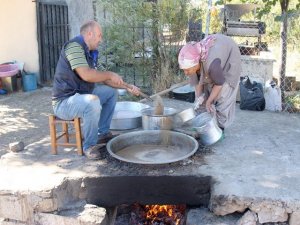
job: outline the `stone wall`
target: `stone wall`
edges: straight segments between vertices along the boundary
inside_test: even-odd
[[[263,84],[268,80],[272,79],[273,75],[273,65],[275,61],[274,59],[266,58],[268,57],[258,56],[253,56],[243,55],[241,56],[242,64],[242,72],[241,76],[249,76],[251,80],[254,80]]]
[[[33,191],[21,191],[15,192],[0,190],[0,225],[31,225],[35,224],[46,225],[50,225],[54,224],[61,225],[109,225],[109,219],[106,209],[95,205],[87,204],[85,200],[80,196],[85,194],[81,184],[83,180],[79,179],[66,179],[59,185],[51,190]]]
[[[43,0],[43,2],[56,3],[66,3],[68,6],[68,14],[70,29],[70,38],[71,38],[79,34],[79,32],[81,24],[88,20],[90,20],[94,19],[94,17],[93,0],[84,0],[86,1],[78,0],[54,0],[56,1],[50,0]]]
[[[68,5],[70,29],[70,38],[71,38],[79,34],[80,28],[80,27],[85,21],[94,19],[93,0],[84,0],[86,1],[78,0],[66,0],[66,1]]]

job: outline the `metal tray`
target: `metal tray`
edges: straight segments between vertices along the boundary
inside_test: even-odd
[[[189,84],[188,84],[181,87],[175,89],[169,93],[169,97],[171,98],[175,98],[176,99],[190,102],[194,102],[195,98],[195,94],[194,87],[193,87]]]
[[[198,147],[198,143],[193,137],[177,132],[172,131],[148,130],[143,131],[136,131],[122,134],[114,138],[108,142],[106,146],[108,151],[113,157],[126,162],[141,164],[161,164],[170,163],[182,160],[192,155],[197,151]]]
[[[189,84],[188,84],[186,85],[185,85],[181,87],[176,88],[171,92],[178,94],[183,94],[190,93],[194,92],[194,88]]]

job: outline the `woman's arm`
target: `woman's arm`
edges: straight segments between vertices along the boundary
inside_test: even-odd
[[[224,78],[223,70],[221,66],[221,60],[218,58],[216,58],[210,65],[208,72],[209,75],[213,83],[213,87],[211,91],[210,95],[209,95],[205,105],[208,112],[212,112],[213,110],[213,109],[212,105],[217,98],[220,92],[225,81],[225,76]]]
[[[205,106],[207,111],[209,112],[213,112],[214,108],[213,110],[212,104],[219,94],[221,90],[223,85],[214,85],[210,94],[206,102]]]
[[[199,84],[199,82],[195,87],[195,98],[197,99],[203,92],[203,84]]]

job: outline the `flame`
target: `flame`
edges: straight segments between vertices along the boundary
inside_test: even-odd
[[[153,222],[157,220],[159,220],[164,217],[168,217],[174,221],[176,225],[179,225],[184,215],[185,207],[186,209],[185,205],[145,205],[146,219],[151,221]]]

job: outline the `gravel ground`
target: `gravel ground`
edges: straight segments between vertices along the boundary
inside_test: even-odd
[[[0,95],[0,128],[0,156],[1,156],[9,151],[9,143],[20,141],[24,142],[26,149],[26,146],[39,141],[45,138],[49,137],[48,115],[52,113],[51,98],[51,88],[47,87],[30,92],[23,92],[21,91],[6,95]],[[170,164],[151,166],[137,165],[119,161],[110,156],[108,152],[105,152],[105,160],[113,167],[105,167],[102,169],[110,174],[114,174],[117,167],[117,174],[130,172],[137,175],[146,171],[149,171],[149,166],[153,174],[171,174],[179,172],[183,174],[191,172],[192,168],[196,167],[204,163],[204,155],[209,154],[214,150],[200,146],[201,151],[197,151],[193,156],[181,161]],[[166,107],[170,107],[182,110],[188,107],[192,103],[166,98],[162,98]],[[129,100],[123,97],[119,100]],[[109,168],[114,168],[114,171],[109,170]],[[47,158],[51,156],[50,154],[45,156]],[[76,166],[75,163],[71,167]]]
[[[6,153],[9,149],[9,143],[20,141],[24,142],[25,146],[40,140],[49,134],[48,115],[52,113],[51,98],[51,88],[43,88],[35,91],[29,92],[17,92],[10,94],[4,95],[0,95],[0,141],[0,156]]]

